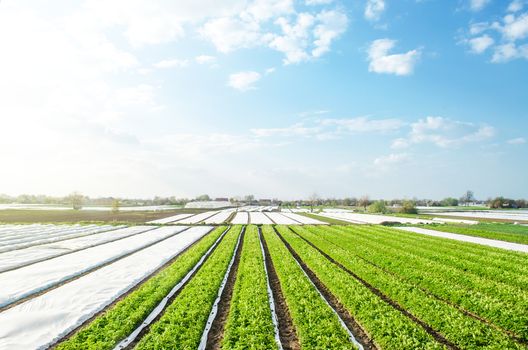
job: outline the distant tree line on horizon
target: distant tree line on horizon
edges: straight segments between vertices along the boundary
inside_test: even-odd
[[[313,194],[307,199],[303,199],[287,201],[281,201],[277,199],[256,199],[254,195],[237,196],[228,198],[212,198],[206,194],[200,195],[192,199],[184,198],[176,198],[175,196],[165,197],[156,196],[148,199],[140,198],[132,199],[112,197],[100,197],[92,198],[75,191],[67,196],[32,195],[26,194],[15,196],[0,194],[0,204],[31,204],[64,205],[71,206],[75,209],[80,209],[84,206],[109,206],[116,210],[121,206],[147,206],[170,205],[184,205],[192,201],[229,200],[233,205],[252,204],[257,205],[264,202],[285,207],[307,206],[314,207],[318,206],[337,207],[354,207],[363,208],[366,212],[369,206],[376,205],[370,209],[379,212],[389,211],[387,208],[403,208],[399,211],[410,213],[415,211],[409,208],[418,206],[429,207],[452,207],[473,205],[486,206],[493,209],[506,208],[528,208],[528,200],[522,199],[513,199],[502,197],[490,198],[484,201],[475,199],[473,191],[466,191],[460,198],[448,197],[441,200],[421,199],[393,199],[389,200],[381,199],[371,200],[369,196],[339,198],[320,198],[317,194]]]

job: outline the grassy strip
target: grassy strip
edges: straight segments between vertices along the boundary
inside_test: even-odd
[[[461,269],[457,269],[447,266],[440,261],[436,262],[426,259],[410,245],[395,245],[389,238],[385,238],[372,232],[366,233],[356,231],[354,235],[346,234],[337,234],[334,242],[356,254],[378,265],[403,277],[408,281],[425,288],[433,293],[491,321],[505,329],[509,330],[528,341],[528,335],[525,327],[528,323],[528,316],[525,312],[528,308],[528,293],[525,289],[504,284],[492,279],[487,279],[475,274],[465,273]],[[331,237],[326,237],[331,241]]]
[[[148,315],[165,296],[185,275],[192,268],[226,228],[225,226],[216,229],[178,257],[172,264],[151,278],[138,288],[105,312],[62,343],[58,344],[57,349],[112,349],[121,340],[130,334]]]
[[[338,318],[321,297],[315,288],[310,282],[280,239],[273,231],[272,226],[266,225],[261,228],[268,247],[272,261],[278,276],[299,340],[301,347],[307,349],[349,349],[354,348],[346,332],[340,324]]]
[[[453,225],[450,224],[446,225],[441,225],[429,226],[431,225],[424,226],[424,228],[433,229],[438,231],[454,233],[504,241],[523,244],[528,244],[528,227],[526,226],[503,224],[489,224],[467,225]]]
[[[450,305],[431,296],[412,283],[385,272],[356,256],[353,251],[358,242],[354,240],[344,240],[342,235],[332,234],[323,228],[312,228],[312,231],[318,231],[318,235],[304,229],[301,234],[337,261],[349,269],[420,319],[445,336],[446,339],[464,349],[522,349],[525,348],[516,343],[503,333],[467,316],[463,313]],[[382,263],[384,258],[380,257],[375,263]]]
[[[305,216],[314,219],[331,224],[336,225],[352,225],[352,223],[345,221],[337,219],[327,217],[309,213],[298,212],[300,213],[295,213],[297,214]]]
[[[253,225],[247,227],[243,247],[228,318],[226,324],[222,347],[224,349],[278,349],[274,336],[274,327],[272,321],[267,292],[267,282],[264,267],[264,263],[260,247],[257,227]]]
[[[136,349],[196,349],[200,342],[203,331],[220,286],[232,256],[242,227],[238,226],[230,230],[213,253],[194,277],[185,287],[180,294],[165,311],[159,320],[151,325],[148,333],[137,344]]]
[[[373,341],[382,349],[415,349],[419,348],[426,349],[440,349],[444,347],[437,342],[420,327],[400,312],[393,308],[346,272],[338,268],[321,254],[284,226],[279,226],[278,230],[309,267],[360,324]],[[295,230],[304,231],[296,227]]]

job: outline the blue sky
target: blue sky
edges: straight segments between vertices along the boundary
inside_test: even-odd
[[[204,192],[216,197],[254,194],[259,197],[304,198],[315,192],[324,198],[368,195],[374,198],[458,196],[470,188],[482,199],[492,196],[528,197],[528,88],[528,2],[523,0],[504,1],[492,0],[354,0],[227,0],[223,1],[113,0],[57,1],[51,6],[38,1],[5,0],[0,3],[0,97],[0,157],[2,161],[0,193],[40,193],[62,195],[75,190],[94,196],[151,197],[155,195],[195,196]]]

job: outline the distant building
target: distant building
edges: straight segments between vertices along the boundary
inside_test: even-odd
[[[219,202],[228,202],[229,200],[228,198],[220,197],[216,198],[215,197],[214,201]]]

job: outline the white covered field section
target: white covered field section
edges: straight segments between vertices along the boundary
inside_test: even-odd
[[[225,223],[238,224],[282,224],[317,225],[328,224],[325,222],[292,212],[288,210],[284,212],[268,211],[269,207],[243,207],[239,208],[230,208],[222,210],[210,211],[197,214],[178,214],[149,222],[152,224],[172,224],[176,225],[195,224],[201,224],[216,225]]]
[[[114,301],[176,256],[211,230],[212,226],[166,226],[162,227],[150,226],[137,226],[128,228],[107,226],[98,226],[102,230],[95,230],[91,226],[92,233],[84,236],[53,243],[39,244],[24,248],[0,253],[0,260],[3,270],[0,275],[0,349],[23,349],[46,348]],[[15,236],[30,238],[30,229],[38,238],[39,232],[34,225],[1,226],[2,237]],[[66,230],[69,226],[73,231],[78,232],[79,226],[51,225],[40,225],[47,230]]]

